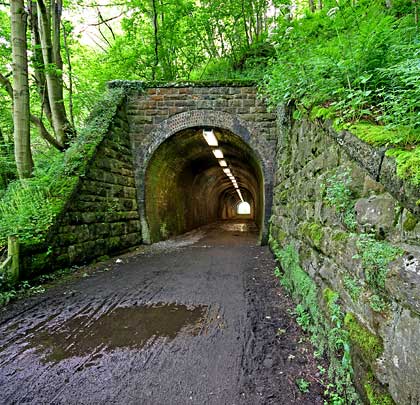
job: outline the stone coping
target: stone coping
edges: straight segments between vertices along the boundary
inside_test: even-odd
[[[139,91],[151,88],[173,88],[196,87],[256,87],[259,82],[255,79],[231,79],[229,80],[210,80],[188,81],[171,81],[173,82],[158,81],[114,80],[107,83],[108,88],[122,88],[128,90],[135,90]]]

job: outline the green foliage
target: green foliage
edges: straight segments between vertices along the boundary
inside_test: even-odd
[[[305,222],[301,224],[300,228],[299,228],[301,233],[308,238],[312,242],[314,246],[319,247],[324,237],[324,231],[322,226],[318,223],[313,222],[309,223]]]
[[[411,212],[407,211],[406,217],[404,221],[403,226],[404,230],[409,232],[414,230],[417,225],[419,221],[417,217],[412,214]]]
[[[76,186],[79,176],[83,174],[99,143],[108,131],[112,119],[124,96],[122,89],[114,89],[107,94],[103,100],[93,112],[85,128],[81,130],[77,139],[65,153],[52,152],[38,159],[36,170],[32,178],[11,183],[0,202],[0,246],[5,246],[7,242],[7,237],[12,235],[17,236],[22,244],[35,244],[44,240],[49,230],[54,223],[57,216],[61,211]]]
[[[388,150],[386,153],[387,156],[391,156],[395,158],[397,165],[397,175],[402,178],[409,180],[412,184],[416,186],[420,186],[420,146],[417,146],[408,150],[404,149],[398,149],[396,148]]]
[[[308,331],[310,324],[311,318],[310,320],[310,315],[307,311],[302,304],[298,304],[295,309],[296,320],[297,322],[301,327],[304,331]]]
[[[11,301],[18,298],[23,297],[27,297],[32,295],[41,294],[45,292],[45,288],[40,285],[31,285],[28,281],[24,281],[17,286],[16,288],[12,288],[2,279],[2,275],[0,273],[0,308],[7,305]]]
[[[344,171],[346,172],[337,173],[333,175],[326,180],[325,199],[329,205],[335,208],[340,215],[343,223],[350,231],[355,231],[357,224],[354,212],[354,202],[351,190],[350,189],[351,179],[349,171]]]
[[[358,403],[358,397],[352,385],[353,372],[351,362],[348,333],[344,327],[344,316],[338,302],[339,298],[338,294],[328,289],[324,290],[324,298],[329,316],[325,318],[318,303],[318,290],[316,284],[306,272],[299,265],[299,255],[292,243],[281,249],[277,242],[271,237],[270,245],[283,270],[283,275],[279,268],[275,268],[275,274],[292,297],[298,304],[294,312],[299,325],[311,335],[311,342],[316,346],[318,357],[326,353],[330,361],[330,366],[328,370],[328,378],[335,383],[328,386],[324,394],[330,398],[330,402],[335,404]]]
[[[309,391],[310,386],[310,382],[305,380],[304,378],[300,378],[296,380],[296,384],[299,389],[302,393],[308,393]]]
[[[383,126],[374,125],[364,122],[359,122],[349,127],[349,130],[355,135],[367,143],[376,146],[382,146],[393,147],[400,146],[404,148],[420,142],[420,132],[415,129],[406,127],[390,128]]]
[[[392,245],[386,241],[380,241],[376,240],[374,235],[370,234],[361,234],[356,244],[359,252],[354,258],[361,259],[362,264],[365,274],[366,281],[373,290],[383,292],[385,285],[385,281],[389,263],[399,257],[403,252],[401,249]]]
[[[305,11],[300,19],[280,19],[273,39],[276,44],[277,55],[266,77],[265,88],[271,99],[273,104],[295,102],[300,109],[309,111],[316,107],[316,116],[327,117],[335,117],[338,123],[351,122],[363,120],[382,123],[392,126],[418,127],[420,123],[418,104],[420,97],[418,53],[419,46],[413,14],[413,9],[395,7],[388,9],[379,1],[359,1],[341,0],[314,13]]]
[[[375,361],[379,357],[382,355],[384,348],[382,341],[379,337],[373,334],[366,328],[360,324],[353,314],[347,313],[344,320],[345,326],[348,331],[351,342],[356,345],[361,352],[364,359],[371,363]]]
[[[369,405],[396,405],[389,393],[387,392],[376,382],[372,373],[368,373],[365,379],[363,386],[365,390],[369,403]]]
[[[388,307],[387,300],[385,294],[385,282],[388,271],[388,265],[394,260],[403,254],[403,250],[390,244],[389,242],[376,240],[374,235],[370,234],[360,234],[356,245],[358,249],[358,254],[353,257],[356,259],[360,259],[363,267],[366,282],[372,293],[369,298],[370,305],[373,310],[377,312],[384,312]]]
[[[359,281],[355,278],[351,276],[347,275],[346,274],[343,278],[343,283],[345,288],[349,294],[353,301],[357,302],[363,290],[363,287],[361,286]]]

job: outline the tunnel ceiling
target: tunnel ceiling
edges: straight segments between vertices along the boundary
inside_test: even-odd
[[[187,231],[196,227],[222,219],[233,218],[236,214],[236,206],[241,201],[231,182],[224,172],[212,152],[213,147],[208,146],[203,136],[203,128],[190,128],[174,135],[160,145],[150,160],[146,174],[146,199],[145,203],[147,220],[149,225],[151,238],[153,242]],[[262,176],[259,164],[252,150],[242,139],[228,131],[217,128],[213,128],[219,144],[217,148],[222,150],[224,157],[237,181],[245,201],[249,202],[251,206],[251,215],[259,226],[261,221],[263,207],[262,194]]]

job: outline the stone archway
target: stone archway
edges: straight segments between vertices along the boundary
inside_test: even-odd
[[[157,152],[162,153],[165,158],[161,158],[162,166],[170,154],[167,143],[171,144],[176,149],[175,141],[171,139],[189,131],[198,131],[204,128],[214,128],[225,133],[224,138],[230,136],[231,143],[235,146],[229,148],[232,157],[233,149],[241,150],[240,155],[252,172],[253,182],[253,192],[249,194],[255,205],[259,207],[256,220],[260,229],[260,243],[265,243],[267,239],[268,225],[268,220],[270,216],[272,185],[272,165],[267,156],[260,153],[263,140],[258,137],[258,130],[249,123],[245,122],[236,116],[228,113],[219,111],[193,110],[173,116],[162,122],[149,136],[150,142],[147,149],[143,149],[143,154],[136,155],[140,161],[138,167],[138,178],[144,179],[139,188],[139,207],[142,220],[142,236],[144,242],[149,243],[157,240],[156,224],[148,223],[151,221],[150,200],[149,201],[149,211],[147,210],[148,196],[154,188],[148,187],[147,181],[151,182],[152,176],[148,175],[148,169],[152,162],[155,173],[157,164],[153,159]],[[166,227],[166,221],[162,221],[162,228],[161,237],[165,238]],[[188,226],[180,224],[177,228],[179,232],[189,230]],[[192,222],[197,226],[202,225],[203,221]],[[182,204],[178,201],[173,201],[173,205]],[[178,223],[183,222],[178,218]],[[188,149],[192,147],[190,142]],[[243,172],[244,179],[247,176]],[[164,176],[161,172],[160,177]]]

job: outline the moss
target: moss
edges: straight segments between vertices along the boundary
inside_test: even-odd
[[[355,316],[351,313],[347,313],[344,319],[345,326],[349,333],[350,341],[361,351],[363,356],[367,361],[372,362],[376,360],[383,352],[384,349],[382,340],[378,337],[373,334],[358,322]]]
[[[364,387],[367,398],[370,405],[395,405],[395,403],[390,395],[381,385],[377,383],[371,371],[367,374],[363,385]]]
[[[201,80],[179,81],[172,82],[162,81],[141,81],[119,80],[115,80],[108,82],[108,88],[112,89],[117,88],[121,88],[125,90],[134,90],[141,91],[150,88],[169,88],[192,87],[254,87],[258,85],[258,81],[251,79],[228,79],[226,80]]]
[[[416,226],[418,222],[418,220],[411,212],[407,211],[406,219],[405,220],[403,224],[403,227],[405,231],[413,231]]]
[[[339,232],[334,232],[332,236],[332,240],[338,242],[344,242],[348,240],[350,236],[350,234],[346,232],[342,231],[337,231]]]
[[[325,288],[323,292],[323,298],[327,305],[329,305],[337,298],[338,294],[331,289],[329,288]]]
[[[285,241],[287,237],[287,233],[285,231],[281,230],[279,230],[277,234],[277,240],[281,243]]]
[[[305,236],[312,242],[314,246],[319,247],[323,238],[324,238],[324,233],[323,228],[320,224],[313,222],[314,223],[310,223],[304,222],[300,227],[300,232],[301,232],[303,236]]]
[[[360,139],[373,146],[403,146],[417,144],[419,141],[419,133],[411,128],[407,128],[389,129],[383,126],[374,125],[365,122],[361,122],[351,126],[349,129],[352,133]]]
[[[416,186],[420,186],[420,146],[416,146],[415,148],[408,149],[398,148],[394,148],[387,151],[386,154],[387,156],[394,157],[396,162],[397,168],[397,176],[403,179],[407,180],[412,184]]]

